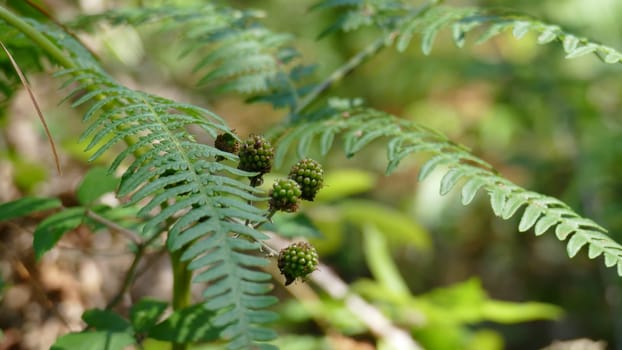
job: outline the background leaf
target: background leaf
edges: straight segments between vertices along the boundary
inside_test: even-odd
[[[100,167],[93,167],[86,173],[78,187],[76,193],[78,200],[82,205],[87,206],[91,204],[98,199],[104,194],[110,192],[114,192],[121,180],[111,175],[106,168]]]
[[[84,312],[82,318],[89,326],[94,328],[100,330],[115,332],[125,332],[131,330],[131,324],[125,319],[118,314],[112,311],[99,309],[92,309]]]
[[[86,350],[123,350],[136,343],[133,337],[130,333],[123,332],[101,331],[86,331],[88,332],[76,333],[70,333],[59,337],[51,348],[51,350],[73,350],[77,349]]]
[[[36,259],[39,259],[56,244],[65,233],[78,227],[85,220],[85,209],[80,207],[74,207],[62,211],[48,217],[39,224],[34,232],[33,247]]]
[[[25,197],[24,197],[23,197],[14,201],[4,203],[0,205],[0,221],[10,220],[16,218],[28,215],[35,212],[52,209],[59,208],[61,204],[60,200],[56,198]]]

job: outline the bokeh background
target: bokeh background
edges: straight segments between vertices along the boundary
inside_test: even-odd
[[[390,308],[400,304],[376,300],[396,322],[413,325],[415,337],[431,349],[537,349],[558,340],[586,338],[607,342],[609,349],[622,349],[622,280],[599,259],[591,261],[584,250],[571,260],[552,232],[536,238],[532,232],[518,233],[518,217],[505,221],[494,216],[487,197],[481,192],[473,203],[463,208],[457,190],[443,197],[437,195],[441,171],[418,183],[417,176],[423,158],[414,156],[389,177],[383,176],[386,163],[383,145],[378,144],[349,160],[337,149],[322,160],[330,180],[321,200],[302,211],[319,231],[309,233],[323,260],[356,290],[374,300],[373,294],[365,284],[379,268],[366,245],[377,230],[414,300],[435,290],[461,286],[447,297],[446,318],[460,320],[433,330],[417,331],[417,322]],[[607,228],[614,239],[622,242],[622,120],[620,113],[622,90],[622,65],[606,65],[591,55],[567,61],[559,44],[538,45],[532,33],[517,41],[509,32],[478,46],[471,39],[462,50],[454,46],[449,29],[439,35],[429,57],[422,54],[417,39],[404,54],[387,47],[329,91],[327,95],[363,98],[368,105],[439,130],[497,168],[501,174],[525,188],[560,198],[580,213]],[[0,227],[0,262],[3,290],[0,321],[4,334],[0,349],[41,348],[68,326],[57,320],[57,312],[77,321],[83,309],[100,305],[112,293],[130,256],[126,254],[106,254],[97,249],[123,248],[123,243],[87,232],[75,232],[64,239],[60,247],[38,264],[33,261],[28,239],[36,218]],[[75,201],[73,191],[89,166],[77,140],[82,129],[79,112],[57,102],[64,96],[57,81],[44,72],[28,74],[57,143],[61,146],[64,175],[56,175],[47,142],[24,91],[13,91],[0,107],[0,202],[32,194],[61,196],[67,205]],[[197,57],[179,59],[180,45],[153,29],[103,26],[94,34],[80,36],[116,78],[132,87],[208,107],[226,119],[241,135],[268,130],[285,116],[286,111],[259,104],[244,104],[244,98],[196,86],[197,77],[192,69]],[[262,1],[230,1],[231,6],[260,8],[266,12],[265,25],[273,30],[292,33],[305,62],[318,64],[317,77],[325,77],[381,34],[372,27],[317,39],[318,35],[337,18],[337,11],[309,11],[315,1],[266,0]],[[611,0],[532,0],[520,1],[445,1],[449,5],[511,7],[622,50],[622,2]],[[369,337],[341,306],[326,299],[319,314],[312,314],[280,287],[276,292],[288,301],[282,304],[279,333],[292,336],[284,349],[319,349],[329,345],[323,340],[327,327],[352,337],[353,349],[372,347]],[[470,301],[468,293],[484,292],[491,298],[514,302],[535,301],[559,306],[565,312],[555,320],[537,320],[508,324],[474,316],[457,316]],[[147,4],[151,1],[38,0],[60,22],[121,5]],[[165,262],[137,284],[135,295],[154,293],[164,297],[171,291]],[[5,1],[18,8],[17,1]]]

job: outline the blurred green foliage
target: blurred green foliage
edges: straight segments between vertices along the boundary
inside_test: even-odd
[[[378,305],[430,349],[528,349],[543,347],[555,339],[586,337],[606,340],[613,347],[622,345],[622,284],[618,276],[583,256],[570,260],[554,236],[535,237],[516,233],[517,222],[506,222],[494,217],[481,194],[474,205],[462,208],[453,192],[445,197],[438,196],[438,176],[416,184],[417,159],[405,163],[389,178],[380,177],[386,165],[382,148],[368,150],[349,160],[336,151],[325,160],[327,182],[314,205],[305,206],[305,219],[294,223],[274,221],[277,228],[297,224],[307,228],[323,259],[359,292]],[[331,90],[335,95],[363,98],[371,105],[440,130],[454,140],[472,148],[475,154],[496,166],[503,175],[525,187],[560,198],[581,213],[600,222],[617,241],[622,241],[622,122],[620,115],[622,84],[620,65],[604,65],[590,55],[569,62],[557,46],[538,46],[532,34],[516,41],[509,32],[484,44],[459,49],[451,42],[449,29],[440,33],[430,55],[424,57],[416,44],[400,55],[392,48],[385,49]],[[179,46],[163,42],[149,30],[121,29],[127,34],[107,37],[103,61],[131,72],[129,77],[148,86],[158,80],[159,87],[170,85],[195,100],[210,105],[241,131],[268,127],[283,114],[257,105],[231,104],[229,95],[214,98],[208,87],[198,91],[191,85],[193,58],[178,60]],[[264,21],[273,30],[293,33],[306,61],[318,63],[318,76],[325,76],[380,35],[370,28],[315,39],[336,17],[335,12],[307,10],[315,1],[266,0],[262,1],[230,1],[240,7],[254,6],[269,14]],[[622,3],[613,0],[471,1],[446,2],[490,6],[511,6],[614,46],[619,45],[622,28]],[[284,349],[326,349],[327,343],[307,321],[320,318],[345,334],[359,334],[365,331],[341,304],[325,298],[311,308],[293,300],[281,306],[283,336],[278,339]],[[27,194],[48,175],[41,167],[21,159],[11,159],[18,173],[18,186]],[[557,320],[507,326],[498,324],[530,321],[538,319]],[[66,152],[75,156],[75,143],[67,142]],[[284,162],[292,163],[292,154]],[[82,202],[90,202],[88,193]]]

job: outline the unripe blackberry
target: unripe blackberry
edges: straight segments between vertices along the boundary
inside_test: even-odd
[[[285,284],[286,286],[290,284],[297,278],[304,278],[317,269],[318,261],[318,255],[316,249],[310,244],[306,242],[296,242],[281,250],[278,259],[278,266],[281,273],[285,276],[286,280]]]
[[[271,144],[260,135],[252,135],[242,144],[238,155],[240,160],[239,163],[238,168],[245,171],[253,172],[257,172],[260,174],[251,178],[251,186],[258,186],[263,182],[262,175],[270,171],[272,167],[272,161],[274,157],[274,150]]]
[[[295,181],[300,185],[302,192],[301,198],[305,200],[313,201],[317,193],[323,184],[323,169],[321,165],[313,159],[307,158],[299,161],[290,169],[289,178]]]
[[[271,211],[276,211],[295,212],[298,207],[298,202],[301,195],[301,190],[298,184],[294,181],[290,179],[278,180],[273,184],[273,188],[270,193],[270,199],[269,203]]]
[[[240,144],[238,140],[230,133],[222,133],[217,136],[214,143],[215,148],[222,151],[234,154],[238,154],[240,148]]]

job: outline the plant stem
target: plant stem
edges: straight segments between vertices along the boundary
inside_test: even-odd
[[[350,73],[367,59],[371,57],[377,53],[387,45],[395,34],[391,33],[377,39],[337,69],[305,96],[303,100],[297,106],[292,115],[297,115],[312,103],[320,95],[335,83],[343,78]]]
[[[136,277],[139,264],[143,257],[148,246],[153,242],[159,237],[161,233],[154,234],[154,235],[146,241],[137,244],[137,249],[135,253],[134,258],[130,266],[125,275],[123,283],[121,288],[107,305],[105,309],[109,310],[115,307],[121,300],[124,294],[126,293],[133,283]],[[101,222],[105,224],[109,224],[109,222]],[[116,229],[116,226],[112,227],[110,226],[108,227]]]
[[[136,271],[141,260],[144,254],[145,247],[141,245],[142,246],[138,246],[137,250],[134,255],[134,258],[130,266],[125,275],[122,285],[120,289],[110,301],[106,306],[106,310],[110,310],[116,306],[121,300],[129,288],[132,284],[136,275]]]
[[[181,256],[185,250],[183,248],[169,253],[170,257],[173,274],[173,289],[172,304],[173,310],[178,310],[190,305],[191,299],[191,287],[192,273],[188,268],[188,262],[182,261]],[[172,350],[185,350],[188,345],[181,343],[174,343],[172,346]]]
[[[0,6],[0,18],[20,31],[34,42],[59,64],[66,68],[75,68],[78,66],[69,57],[42,33],[33,27],[28,23],[2,6]]]
[[[120,225],[96,213],[91,210],[86,210],[86,216],[95,221],[106,226],[111,230],[118,232],[133,242],[134,244],[139,245],[143,244],[142,238],[135,232]]]
[[[337,69],[305,96],[303,100],[297,106],[292,113],[294,117],[306,108],[320,96],[324,92],[336,82],[340,80],[350,73],[358,66],[366,60],[379,52],[384,48],[392,43],[393,39],[398,35],[398,28],[385,35],[377,39]],[[414,9],[408,17],[413,18],[422,14],[434,6],[444,2],[444,0],[429,0],[428,2]]]

